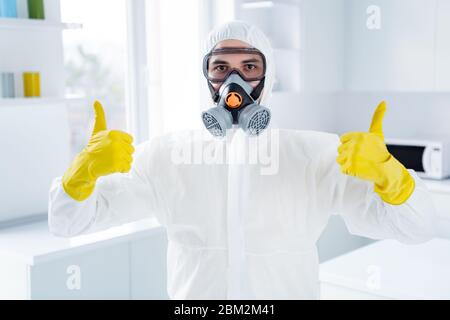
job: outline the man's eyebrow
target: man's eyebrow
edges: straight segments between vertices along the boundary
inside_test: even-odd
[[[224,60],[214,60],[210,63],[213,64],[228,64],[230,63]]]
[[[257,62],[263,62],[259,59],[253,58],[249,58],[251,59],[247,59],[240,62],[242,63],[246,64],[244,63]]]

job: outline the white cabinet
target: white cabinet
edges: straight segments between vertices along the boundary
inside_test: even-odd
[[[300,36],[301,30],[301,12],[300,1],[294,0],[261,1],[239,0],[235,0],[235,18],[241,20],[246,21],[260,28],[269,39],[274,50],[275,78],[273,91],[282,92],[298,92],[301,88],[301,78],[300,74],[301,54]]]
[[[130,259],[131,263],[130,270],[131,277],[130,282],[132,299],[168,299],[166,290],[167,268],[166,261],[167,243],[165,231],[161,229],[156,237],[145,237],[135,240],[130,243],[129,250]]]
[[[435,239],[426,243],[415,245],[406,245],[394,240],[386,240],[377,242],[323,263],[320,268],[321,299],[450,299],[450,239]]]
[[[0,267],[0,300],[11,299],[15,300],[20,299],[25,299],[29,296],[28,291],[29,293],[28,278],[29,280],[28,273],[29,269],[27,264],[20,260],[5,254],[0,257],[1,262]]]
[[[352,92],[419,92],[449,91],[450,85],[450,2],[445,0],[290,0],[259,1],[255,0],[233,0],[235,17],[259,26],[269,37],[275,50],[275,61],[277,72],[275,91],[283,91],[332,92],[344,90]],[[379,28],[372,28],[370,23],[374,19],[379,22]]]
[[[260,28],[267,36],[271,41],[272,46],[276,48],[285,48],[300,49],[300,8],[297,0],[286,1],[280,0],[270,2],[268,1],[256,1],[236,0],[236,12],[237,18],[250,22]]]
[[[23,105],[18,104],[18,99],[11,99],[11,105],[3,104],[0,98],[0,149],[8,150],[8,157],[2,157],[0,169],[0,192],[2,201],[0,207],[0,222],[42,214],[46,212],[48,205],[48,190],[53,178],[62,174],[70,161],[69,156],[70,151],[69,147],[70,135],[69,126],[67,120],[67,113],[63,102],[40,104],[35,100],[36,105],[28,105],[30,101]]]
[[[301,77],[302,91],[306,92],[323,93],[329,93],[343,90],[344,86],[344,60],[345,54],[344,41],[345,37],[344,32],[344,28],[346,21],[345,0],[303,0],[301,3],[301,41],[302,51],[300,52],[301,58]]]
[[[70,239],[53,237],[48,231],[47,223],[39,223],[1,230],[0,232],[0,299],[167,299],[166,282],[166,259],[167,241],[165,229],[155,225],[154,221],[141,221],[94,234],[80,236]]]
[[[98,298],[107,299],[125,299],[129,298],[130,269],[130,261],[128,258],[128,242],[117,244],[75,254],[70,254],[66,257],[53,260],[40,264],[28,266],[29,270],[29,299],[94,299]]]
[[[394,240],[386,240],[377,242],[325,262],[320,265],[320,283],[322,299],[450,299],[450,180],[440,181],[423,179],[430,192],[437,211],[436,232],[437,238],[425,243],[417,245],[406,245]]]
[[[345,2],[347,15],[346,36],[346,79],[347,89],[357,91],[430,91],[434,89],[435,37],[436,25],[435,0],[351,0]],[[377,6],[380,11],[380,29],[369,29],[366,25],[371,12],[367,13],[367,9],[371,6]]]
[[[450,239],[450,179],[442,180],[435,180],[423,179],[431,193],[434,204],[437,211],[437,217],[438,221],[435,223],[437,236]]]
[[[437,15],[436,42],[436,91],[446,91],[450,90],[450,17],[450,1],[446,0],[437,0],[437,6],[436,11]]]
[[[273,90],[277,93],[289,92],[294,93],[299,91],[301,87],[300,66],[299,51],[295,49],[284,49],[280,48],[274,50],[274,56],[275,68],[276,72],[274,86]]]
[[[347,89],[355,91],[448,91],[450,87],[450,23],[450,2],[446,0],[350,0],[345,2],[345,10],[347,14],[345,30],[345,64],[346,68],[345,79]],[[379,7],[380,29],[370,29],[366,27],[367,20],[374,12],[367,9],[372,6]]]

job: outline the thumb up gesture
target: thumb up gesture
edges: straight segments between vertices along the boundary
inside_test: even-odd
[[[132,155],[134,151],[132,144],[133,140],[132,136],[124,132],[116,130],[108,130],[103,108],[99,101],[94,102],[95,122],[92,134],[86,147],[76,157],[62,178],[62,185],[66,193],[74,199],[78,201],[82,201],[89,197],[95,187],[96,181],[99,177],[115,173],[124,173],[130,171],[132,160]]]
[[[341,144],[338,149],[338,155],[336,160],[340,167],[342,173],[370,181],[374,182],[375,190],[385,202],[392,204],[400,204],[406,201],[412,193],[415,187],[415,181],[403,165],[389,153],[385,145],[382,124],[386,108],[386,104],[383,100],[376,109],[368,132],[352,132],[344,134],[340,138]]]
[[[89,154],[90,160],[90,172],[94,178],[118,172],[124,173],[130,171],[132,160],[132,156],[134,149],[132,145],[133,137],[125,132],[116,130],[108,130],[107,127],[103,108],[99,101],[95,101],[94,105],[95,119],[94,128],[87,146],[84,150],[85,153]]]

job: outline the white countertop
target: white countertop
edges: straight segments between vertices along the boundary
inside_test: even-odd
[[[46,221],[42,222],[24,225],[0,230],[0,255],[4,257],[10,257],[22,260],[31,265],[40,263],[74,253],[74,251],[80,251],[110,245],[115,243],[137,238],[144,236],[160,228],[156,221],[151,219],[146,219],[116,227],[100,232],[68,238],[56,237],[50,233]]]
[[[450,179],[440,180],[426,179],[422,178],[426,185],[429,189],[430,191],[439,192],[448,192],[450,195]]]
[[[366,293],[393,299],[450,299],[450,240],[444,239],[435,239],[421,245],[405,245],[393,240],[380,241],[325,262],[320,265],[320,281]]]

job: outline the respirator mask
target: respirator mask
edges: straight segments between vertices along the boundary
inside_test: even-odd
[[[205,126],[213,136],[220,137],[225,137],[227,129],[231,129],[234,124],[250,135],[258,135],[269,125],[271,114],[269,109],[260,105],[257,101],[264,87],[266,64],[264,55],[258,50],[254,48],[224,48],[214,50],[205,56],[203,63],[203,72],[207,80],[215,106],[202,113],[202,120]],[[212,84],[220,84],[220,87],[217,91]],[[250,82],[259,82],[257,86],[253,87]],[[239,67],[231,67],[231,65],[236,65]]]

